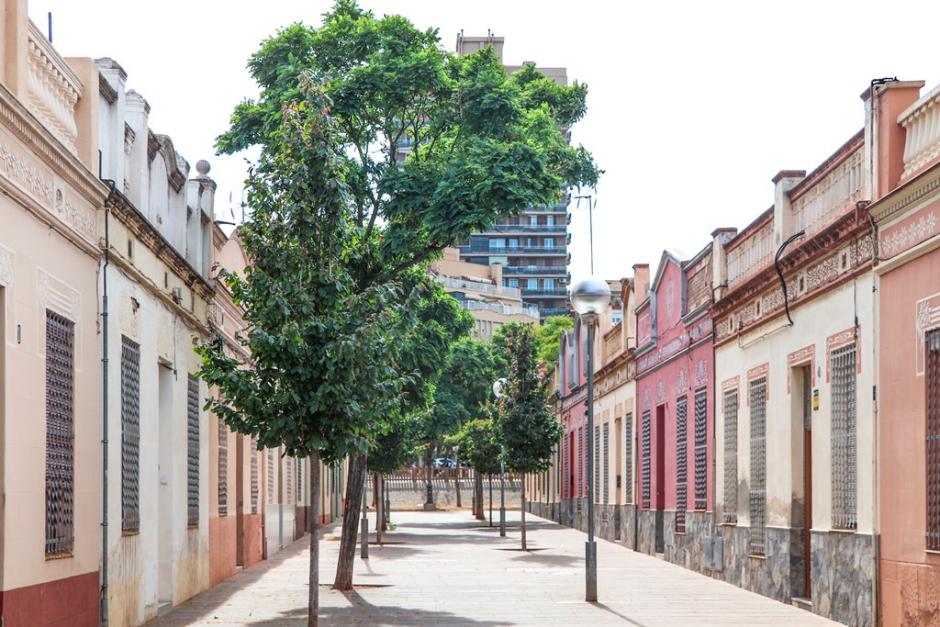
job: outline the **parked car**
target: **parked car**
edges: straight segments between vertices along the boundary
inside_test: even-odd
[[[452,468],[456,467],[455,461],[449,458],[442,457],[438,457],[433,460],[433,468]]]

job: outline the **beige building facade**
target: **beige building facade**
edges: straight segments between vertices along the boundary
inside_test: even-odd
[[[101,375],[96,294],[101,255],[97,246],[98,222],[108,189],[92,173],[97,166],[94,110],[97,103],[97,74],[90,59],[63,59],[28,19],[25,0],[4,0],[0,5],[4,25],[0,35],[0,222],[0,480],[4,494],[0,510],[0,622],[6,626],[47,624],[59,620],[75,626],[98,624],[100,520]]]
[[[443,251],[443,257],[431,265],[430,270],[432,274],[444,287],[474,318],[475,322],[472,334],[475,338],[488,342],[499,327],[510,322],[538,324],[539,318],[538,308],[523,302],[521,289],[502,285],[502,265],[498,263],[487,265],[460,261],[458,249],[448,248]]]

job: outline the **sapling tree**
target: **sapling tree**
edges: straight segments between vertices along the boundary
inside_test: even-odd
[[[561,427],[548,402],[548,389],[546,380],[540,374],[536,358],[537,349],[534,332],[531,324],[507,326],[504,337],[508,359],[506,375],[507,383],[499,402],[496,423],[497,432],[504,447],[504,456],[506,467],[513,472],[522,474],[521,503],[522,507],[521,548],[527,551],[525,516],[525,474],[547,471],[554,450],[562,434]]]

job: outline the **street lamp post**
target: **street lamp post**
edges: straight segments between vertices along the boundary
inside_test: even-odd
[[[587,328],[587,348],[586,360],[587,382],[587,499],[588,536],[585,547],[586,587],[585,600],[589,602],[597,602],[597,563],[596,544],[594,538],[594,487],[593,482],[594,468],[593,433],[594,429],[593,402],[593,356],[594,326],[599,315],[608,308],[610,300],[610,290],[606,282],[595,277],[591,277],[578,282],[572,287],[571,294],[572,305]]]
[[[500,531],[500,536],[505,538],[506,532],[505,488],[505,470],[503,456],[501,454],[500,465],[500,507],[499,511]],[[508,382],[506,378],[501,378],[494,382],[492,389],[495,397],[499,400],[504,394],[504,389]]]

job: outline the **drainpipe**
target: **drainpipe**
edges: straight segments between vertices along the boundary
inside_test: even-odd
[[[100,600],[100,624],[104,627],[108,626],[108,468],[109,446],[108,430],[109,422],[109,321],[107,279],[110,245],[109,228],[110,206],[115,190],[115,181],[107,180],[109,191],[104,205],[105,235],[104,263],[102,273],[102,372],[102,391],[103,395],[102,416],[102,524],[101,575]]]

